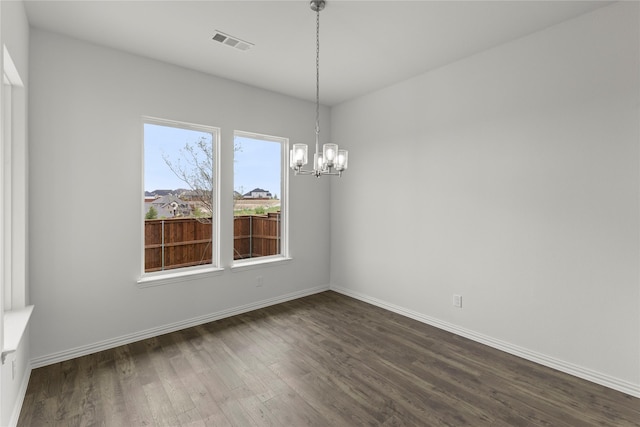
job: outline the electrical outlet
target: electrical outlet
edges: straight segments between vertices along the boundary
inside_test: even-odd
[[[257,276],[256,279],[256,287],[262,287],[263,285],[263,276]]]
[[[460,295],[454,294],[453,297],[453,306],[460,308],[462,308],[462,296]]]

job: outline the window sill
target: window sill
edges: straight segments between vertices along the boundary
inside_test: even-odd
[[[210,267],[208,268],[200,268],[192,270],[175,272],[165,272],[154,274],[150,274],[144,275],[138,279],[137,283],[138,287],[142,288],[158,286],[187,281],[200,279],[208,277],[220,275],[224,272],[224,268]]]
[[[259,268],[275,266],[283,263],[287,263],[293,259],[289,257],[261,257],[249,260],[237,261],[231,267],[232,272],[236,272]]]
[[[28,324],[34,307],[33,305],[21,309],[8,311],[4,312],[4,343],[1,355],[1,361],[4,363],[6,356],[11,353],[15,352],[18,348]]]

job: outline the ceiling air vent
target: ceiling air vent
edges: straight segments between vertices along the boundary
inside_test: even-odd
[[[242,40],[224,33],[217,30],[213,36],[212,39],[225,45],[244,51],[248,50],[254,46],[253,44]]]

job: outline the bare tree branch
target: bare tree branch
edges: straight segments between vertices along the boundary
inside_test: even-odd
[[[213,146],[212,141],[204,137],[200,137],[196,142],[186,142],[184,147],[180,150],[181,156],[176,159],[171,159],[168,155],[164,154],[161,156],[169,168],[176,176],[179,179],[186,184],[191,193],[189,198],[199,204],[198,208],[202,215],[210,217],[214,211],[213,200],[214,178],[214,169]],[[243,150],[240,142],[234,142],[234,152]]]

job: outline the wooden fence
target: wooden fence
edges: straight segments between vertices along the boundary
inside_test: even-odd
[[[270,213],[265,216],[260,215],[238,216],[234,217],[234,259],[241,259],[280,254],[280,213]]]
[[[212,260],[212,226],[210,218],[170,218],[172,219],[145,220],[145,272],[159,271],[184,267],[210,264]],[[242,259],[280,254],[280,213],[271,213],[264,216],[234,216],[234,259]]]

